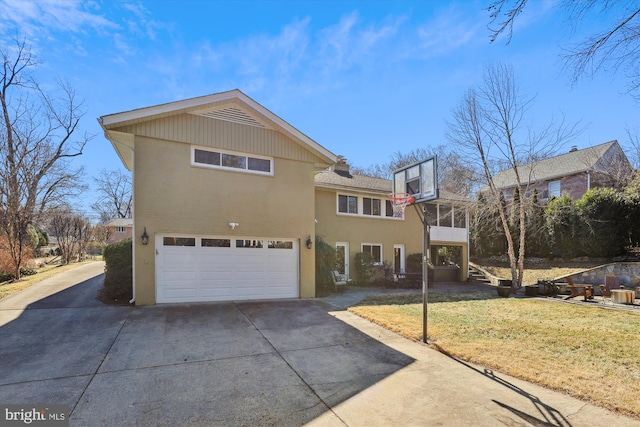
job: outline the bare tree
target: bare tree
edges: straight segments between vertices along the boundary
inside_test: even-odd
[[[57,238],[63,264],[69,264],[75,255],[79,262],[84,258],[86,247],[91,237],[91,225],[88,219],[81,215],[73,213],[69,207],[59,207],[48,212],[49,225],[49,229]]]
[[[636,0],[618,1],[576,0],[563,0],[557,4],[562,9],[568,23],[575,27],[590,15],[597,15],[598,21],[608,23],[604,30],[588,37],[580,43],[565,48],[567,52],[564,58],[565,66],[571,70],[574,82],[584,76],[590,76],[600,71],[609,71],[616,72],[622,69],[629,80],[628,90],[636,99],[640,100],[638,92],[640,88],[640,45],[640,3]],[[490,15],[489,28],[491,32],[490,41],[494,42],[500,35],[506,34],[508,44],[513,36],[513,26],[516,19],[524,10],[529,0],[494,0],[487,9]]]
[[[438,163],[438,183],[440,188],[455,194],[467,197],[471,196],[477,181],[477,172],[468,165],[457,152],[450,150],[445,145],[440,145],[436,147],[418,148],[413,150],[408,153],[403,153],[399,151],[392,154],[389,162],[382,164],[376,164],[365,169],[354,167],[351,168],[353,173],[387,179],[391,179],[394,171],[404,166],[421,161],[433,155],[437,155]]]
[[[23,254],[29,238],[27,228],[46,207],[60,203],[64,198],[80,190],[79,181],[83,170],[73,170],[68,163],[71,158],[81,155],[85,144],[91,139],[86,135],[74,140],[74,134],[84,113],[73,89],[67,84],[58,79],[59,92],[55,95],[44,91],[28,72],[39,64],[25,42],[15,37],[15,46],[0,46],[3,64],[0,74],[0,101],[2,117],[0,127],[0,231],[6,239],[6,247],[1,248],[9,253],[12,259],[16,279],[20,279],[20,268],[23,263]]]
[[[511,267],[512,283],[515,289],[521,287],[525,253],[526,221],[526,214],[529,209],[530,194],[529,185],[532,180],[531,170],[521,169],[523,159],[537,158],[551,151],[553,147],[575,136],[575,127],[566,127],[563,122],[558,124],[552,121],[539,132],[534,132],[525,121],[526,114],[534,98],[523,97],[515,80],[512,68],[503,64],[495,64],[485,68],[481,84],[475,89],[468,90],[458,105],[453,111],[453,119],[448,124],[448,138],[454,144],[461,155],[483,173],[486,183],[483,196],[491,208],[484,210],[498,215],[507,242],[507,253]],[[519,203],[504,203],[503,192],[493,179],[497,171],[505,168],[506,165],[513,173],[515,185],[514,190],[519,196]]]
[[[114,218],[131,218],[133,201],[132,196],[132,183],[130,174],[117,170],[112,171],[104,169],[93,179],[97,185],[98,200],[90,207],[99,214],[101,223],[105,223]]]
[[[113,233],[113,228],[100,224],[94,227],[93,232],[93,236],[95,240],[102,248],[104,251],[104,248],[108,243]]]

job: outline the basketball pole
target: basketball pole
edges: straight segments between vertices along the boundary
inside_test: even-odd
[[[414,204],[417,213],[423,225],[423,254],[422,258],[423,296],[423,343],[428,343],[427,335],[428,315],[428,260],[430,256],[429,250],[430,240],[430,227],[427,221],[426,214],[424,210],[425,203],[421,203],[421,208],[418,207],[418,204]]]

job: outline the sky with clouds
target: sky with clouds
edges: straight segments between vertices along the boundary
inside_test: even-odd
[[[624,74],[600,74],[572,85],[569,73],[562,68],[562,50],[590,34],[602,22],[587,20],[577,27],[566,21],[553,1],[532,1],[516,23],[511,43],[503,39],[489,43],[487,0],[437,1],[160,1],[0,0],[0,42],[16,32],[25,37],[42,63],[35,75],[42,84],[52,84],[55,77],[65,78],[84,100],[87,113],[79,130],[96,135],[76,162],[85,166],[88,180],[100,169],[122,169],[122,165],[95,120],[100,116],[237,88],[334,153],[344,155],[351,164],[362,167],[387,162],[392,153],[446,143],[446,121],[466,90],[479,83],[483,67],[495,60],[512,65],[523,93],[536,97],[526,123],[536,128],[563,114],[568,122],[580,121],[585,130],[571,145],[587,147],[615,139],[625,141],[626,129],[640,126],[640,106],[625,92],[626,82]],[[92,202],[90,191],[82,202],[86,206]]]

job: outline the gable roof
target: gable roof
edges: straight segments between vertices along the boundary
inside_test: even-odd
[[[624,155],[624,154],[617,141],[615,140],[584,149],[571,151],[557,156],[531,163],[519,166],[518,171],[521,179],[523,183],[531,183],[556,179],[561,177],[573,175],[584,172],[597,170],[597,165],[605,156],[611,150],[617,150]],[[516,185],[515,171],[510,168],[496,173],[493,178],[495,184],[497,188],[507,188]]]
[[[229,91],[178,101],[102,116],[98,120],[104,132],[106,138],[111,142],[123,163],[128,170],[132,170],[133,165],[134,135],[117,130],[123,126],[186,113],[228,121],[245,125],[270,129],[284,133],[313,153],[328,164],[336,162],[336,155],[331,152],[261,105],[237,89]]]
[[[348,172],[329,168],[315,175],[315,181],[316,187],[330,188],[340,190],[374,194],[380,196],[385,196],[393,191],[393,181],[391,180],[361,175],[352,175]],[[444,200],[452,202],[473,202],[472,200],[456,194],[440,189],[439,192],[439,200]]]
[[[133,227],[133,219],[129,218],[114,218],[104,224],[105,226],[118,227]]]

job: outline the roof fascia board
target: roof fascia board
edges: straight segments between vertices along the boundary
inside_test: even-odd
[[[123,164],[127,170],[132,171],[133,169],[133,155],[135,143],[135,139],[134,135],[125,132],[109,131],[105,131],[105,136],[111,143]]]

